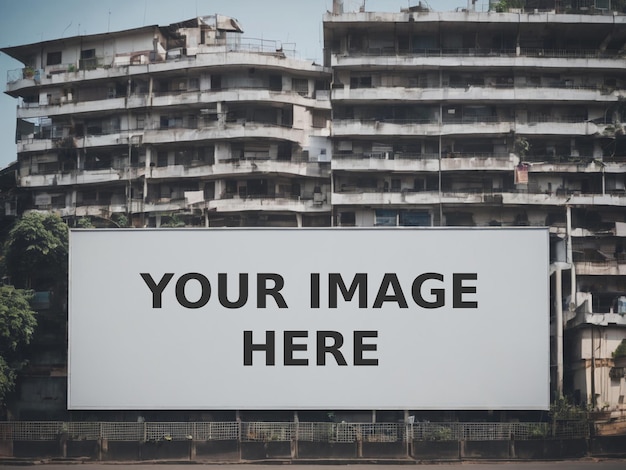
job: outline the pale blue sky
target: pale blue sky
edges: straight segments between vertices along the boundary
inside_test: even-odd
[[[244,37],[277,40],[286,43],[294,43],[298,54],[301,58],[322,61],[322,17],[325,12],[332,9],[332,0],[86,0],[0,0],[0,47],[15,46],[82,34],[91,34],[128,29],[154,24],[165,25],[190,18],[218,13],[236,18],[244,28]],[[2,93],[0,97],[0,169],[16,159],[15,124],[17,100]],[[344,0],[344,10],[357,10],[364,3],[367,11],[398,11],[402,8],[418,4],[418,0]],[[20,69],[23,65],[0,52],[0,87],[5,90],[8,70]],[[469,0],[421,0],[435,10],[444,11],[467,6]],[[487,10],[488,0],[477,0],[477,10]]]

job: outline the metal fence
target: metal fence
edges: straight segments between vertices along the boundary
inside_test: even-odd
[[[355,442],[393,442],[449,440],[487,441],[508,440],[525,440],[551,438],[564,439],[589,438],[589,424],[584,421],[548,423],[434,423],[430,422],[400,423],[261,422],[72,422],[49,421],[45,422],[0,422],[0,441],[44,441],[57,440],[64,436],[72,440],[98,440],[147,442],[152,441],[178,441],[183,440],[206,441],[233,440],[242,442],[295,441],[348,443]]]

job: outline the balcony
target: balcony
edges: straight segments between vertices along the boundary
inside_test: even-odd
[[[191,142],[205,140],[239,139],[248,138],[253,138],[287,140],[295,142],[302,142],[304,137],[304,130],[268,123],[243,121],[223,124],[215,122],[209,124],[205,127],[193,128],[167,128],[155,130],[146,130],[143,137],[143,142],[153,144],[179,142]]]
[[[428,172],[451,171],[491,170],[500,171],[511,171],[519,163],[519,159],[513,154],[507,156],[490,154],[463,154],[455,153],[446,155],[439,161],[439,154],[418,154],[394,152],[396,153],[377,153],[344,155],[340,154],[334,154],[331,163],[333,170],[352,171],[380,171],[403,172]]]
[[[384,192],[381,190],[355,190],[355,192],[337,192],[333,193],[332,198],[333,206],[346,205],[380,205],[391,206],[414,205],[421,205],[430,206],[441,203],[448,204],[480,204],[484,201],[482,194],[460,193],[442,193],[440,200],[438,191],[410,191]]]
[[[142,212],[149,213],[172,212],[176,212],[188,208],[188,204],[186,198],[159,198],[161,199],[152,200],[148,199],[143,205]]]
[[[134,168],[128,167],[121,169],[113,169],[115,168],[96,170],[74,170],[67,172],[60,172],[49,174],[28,175],[19,177],[18,186],[23,188],[30,187],[41,187],[64,186],[88,184],[109,183],[125,180],[134,180],[141,177],[145,174],[145,168]]]
[[[82,137],[73,137],[69,134],[70,130],[70,126],[55,126],[51,129],[47,127],[37,134],[23,135],[18,142],[17,147],[17,152],[41,152],[56,149],[61,145],[68,145],[67,139],[72,142],[69,145],[79,148],[104,147],[122,145],[128,146],[129,144],[136,145],[141,144],[142,138],[143,130],[132,131],[129,143],[129,131],[116,129],[111,129],[105,133],[89,135]]]
[[[538,67],[546,69],[595,69],[605,71],[622,70],[622,60],[618,54],[603,53],[598,50],[585,50],[521,49],[518,54],[517,50],[483,49],[426,49],[410,51],[397,51],[393,49],[372,49],[360,51],[353,50],[347,53],[335,53],[331,55],[331,68],[347,68],[376,67],[386,70],[403,69],[448,67],[453,68],[463,67],[484,69],[491,68],[529,68]]]
[[[582,227],[576,226],[571,229],[571,236],[574,238],[586,238],[611,237],[615,236],[620,237],[626,237],[626,222],[608,222],[594,223],[590,226]],[[559,235],[562,238],[567,236],[567,231],[565,226],[554,225],[550,227],[550,233]]]
[[[573,328],[582,325],[609,326],[615,326],[626,327],[626,315],[618,313],[591,313],[577,312],[575,317],[567,323],[567,328]]]
[[[609,326],[626,326],[625,303],[626,296],[615,294],[610,294],[604,293],[601,295],[597,293],[587,292],[578,292],[576,295],[576,310],[574,315],[567,322],[567,328],[573,328],[582,325]]]
[[[561,157],[532,155],[523,157],[524,162],[529,164],[529,172],[534,173],[595,173],[618,174],[626,173],[626,158],[613,157],[611,161],[596,160],[591,157],[582,157],[578,155],[562,156]]]
[[[234,66],[297,70],[316,75],[329,75],[331,70],[304,60],[295,59],[295,50],[292,55],[288,50],[276,51],[270,44],[274,41],[263,41],[264,45],[241,41],[243,43],[204,48],[194,56],[171,60],[137,64],[131,64],[117,57],[110,63],[97,62],[94,69],[93,64],[83,69],[79,69],[76,64],[62,64],[35,70],[24,68],[8,71],[6,92],[10,94],[19,94],[20,90],[36,87],[67,85],[77,82],[90,81],[113,81],[139,75],[149,75],[180,70],[181,75],[196,68]]]
[[[601,206],[626,207],[626,194],[582,194],[577,191],[564,191],[553,194],[548,194],[524,192],[512,193],[502,193],[503,197],[503,203],[506,204],[564,206],[568,204],[573,206],[578,205],[594,205]]]
[[[224,102],[228,103],[239,102],[261,102],[291,104],[306,107],[312,107],[323,109],[330,110],[330,100],[319,100],[312,97],[307,97],[292,91],[274,91],[262,88],[255,88],[239,87],[232,89],[225,89],[205,91],[188,91],[176,93],[172,92],[165,92],[157,94],[152,98],[152,106],[155,107],[202,104]]]
[[[598,249],[588,249],[582,249],[574,250],[573,257],[577,275],[610,275],[617,276],[626,275],[626,256],[622,253],[612,254],[614,253],[607,253]]]
[[[609,195],[581,194],[574,192],[565,192],[557,194],[533,193],[522,191],[517,192],[513,191],[484,191],[472,189],[451,191],[445,189],[440,196],[437,190],[419,191],[409,190],[389,191],[373,188],[362,188],[338,185],[341,189],[337,191],[337,185],[332,197],[333,205],[396,205],[400,206],[409,204],[430,206],[434,204],[489,204],[518,206],[529,205],[545,206],[588,205],[626,207],[626,195]]]
[[[513,122],[500,122],[496,116],[480,120],[452,121],[441,124],[435,119],[393,120],[386,120],[382,121],[371,119],[339,119],[333,121],[333,135],[337,137],[348,136],[403,136],[426,135],[479,134],[499,134],[508,133],[512,130]]]
[[[41,117],[51,117],[65,115],[75,115],[83,113],[96,113],[108,111],[114,111],[118,112],[125,108],[125,98],[112,98],[108,99],[81,102],[71,101],[59,101],[59,103],[52,103],[44,105],[28,103],[24,103],[17,109],[17,119],[25,119]]]
[[[265,211],[273,211],[304,213],[322,213],[331,211],[331,206],[329,202],[322,197],[314,197],[307,199],[296,197],[275,195],[277,196],[254,196],[243,198],[237,196],[230,198],[226,198],[208,201],[206,203],[206,208],[210,210],[215,210],[219,212]]]
[[[338,119],[333,121],[333,135],[338,137],[345,136],[381,136],[444,135],[470,135],[477,134],[490,135],[514,132],[525,135],[593,135],[600,132],[604,129],[604,125],[585,120],[579,117],[561,117],[557,116],[543,117],[537,117],[538,121],[526,122],[521,122],[496,116],[479,116],[475,117],[447,118],[441,124],[435,119],[414,119],[410,120],[392,119],[381,120],[369,119]]]
[[[581,261],[575,263],[577,275],[590,275],[594,276],[603,275],[622,276],[626,275],[626,262],[608,261],[601,262],[595,261],[589,261],[585,262]]]
[[[474,101],[493,102],[551,102],[615,102],[626,92],[622,90],[609,92],[597,87],[583,87],[565,86],[557,87],[507,86],[498,86],[470,85],[459,87],[451,86],[445,88],[435,87],[422,88],[418,87],[395,87],[349,88],[333,88],[331,98],[334,102],[354,102],[365,101],[369,103],[378,101],[427,102],[437,102],[441,101],[456,102]]]
[[[195,166],[181,165],[175,165],[164,167],[151,167],[146,174],[147,178],[156,179],[209,177],[214,176],[219,177],[226,176],[247,175],[256,173],[263,174],[282,174],[294,176],[318,178],[329,178],[330,173],[328,168],[323,166],[316,162],[288,161],[250,159],[250,160],[233,159],[228,161],[222,160],[214,164],[203,164]]]

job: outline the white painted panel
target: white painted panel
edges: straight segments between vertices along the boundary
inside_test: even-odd
[[[254,229],[72,230],[70,240],[69,409],[548,409],[549,403],[548,231],[544,229],[526,228],[514,229]],[[267,365],[266,351],[252,351],[252,365],[244,365],[244,331],[251,331],[253,344],[266,343],[267,333],[275,335],[274,365]],[[239,273],[248,274],[247,302],[239,308],[226,308],[220,299],[218,273],[227,274],[227,297],[232,303],[239,298]],[[272,295],[261,296],[265,306],[257,300],[257,274],[270,273],[284,285]],[[329,274],[338,273],[348,289],[354,279],[367,278],[367,283],[355,288],[352,297],[329,287]],[[317,334],[326,337],[326,347],[341,337],[344,343],[337,353],[317,354]],[[141,272],[159,284],[166,272],[173,274],[160,293],[153,294]],[[355,365],[355,333],[364,335],[360,355],[365,365]],[[212,288],[203,305],[199,279],[205,278]],[[311,280],[317,272],[320,280],[319,309]],[[457,306],[453,303],[454,276],[463,278],[457,287]],[[294,345],[285,359],[285,331]],[[337,291],[337,307],[330,306],[330,291]],[[437,306],[438,290],[445,290],[443,306]],[[430,278],[420,287],[414,280],[424,274]],[[365,304],[358,305],[366,285]],[[266,282],[268,290],[276,287],[274,281]],[[308,365],[288,365],[284,362],[302,362]],[[184,275],[194,273],[186,283]],[[343,357],[347,365],[336,363]]]

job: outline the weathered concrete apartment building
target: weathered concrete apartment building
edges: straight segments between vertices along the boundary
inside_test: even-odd
[[[97,226],[157,227],[179,225],[198,227],[547,226],[551,234],[551,284],[553,389],[618,415],[626,409],[626,367],[611,355],[626,337],[626,106],[626,15],[589,2],[543,2],[540,8],[479,12],[469,9],[438,13],[420,5],[392,13],[344,11],[339,1],[324,16],[324,65],[303,61],[276,42],[246,40],[237,20],[219,15],[199,17],[166,26],[150,26],[125,31],[73,37],[2,49],[25,66],[9,74],[6,93],[18,99],[17,180],[21,198],[5,202],[9,213],[52,210],[72,224],[87,216]],[[518,303],[531,294],[520,285]]]

